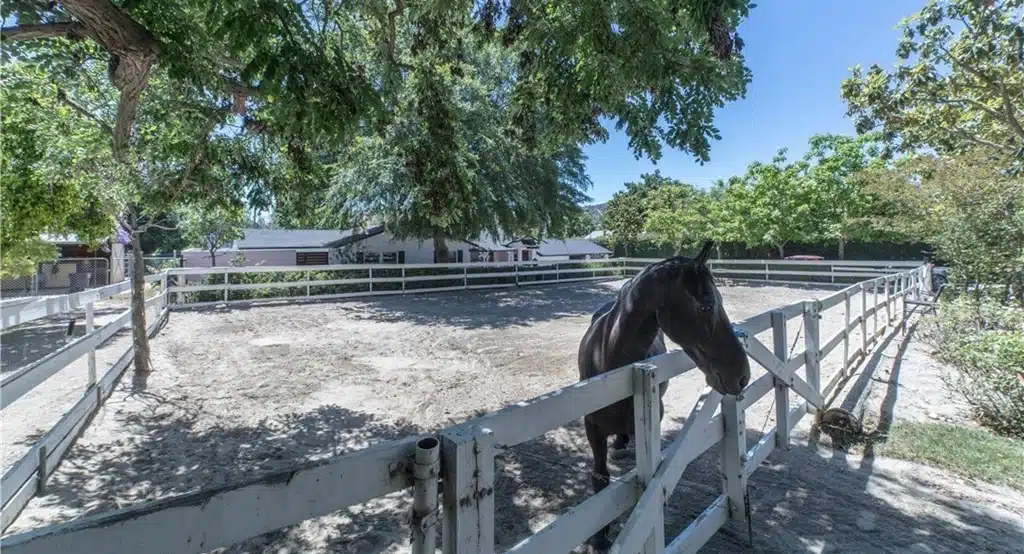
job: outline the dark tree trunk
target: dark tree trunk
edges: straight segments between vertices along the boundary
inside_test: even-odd
[[[147,331],[145,300],[145,271],[143,255],[138,233],[132,231],[131,235],[132,257],[133,255],[131,302],[135,373],[139,375],[145,375],[151,372],[150,361],[150,352]]]
[[[845,255],[845,250],[846,240],[844,237],[840,237],[839,240],[838,255],[838,259],[843,260]]]
[[[449,251],[444,237],[437,233],[434,237],[435,263],[448,263]]]
[[[216,267],[216,256],[215,251],[216,253],[216,248],[214,248],[210,250],[211,258],[211,267]]]
[[[782,244],[777,245],[777,246],[779,254],[779,260],[784,259],[785,255],[784,250],[784,245]]]

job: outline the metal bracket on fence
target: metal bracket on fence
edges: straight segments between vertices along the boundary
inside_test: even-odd
[[[410,509],[409,514],[409,524],[412,529],[417,529],[421,532],[426,532],[428,529],[437,525],[439,521],[441,510],[439,506],[432,511],[421,516],[417,516],[414,510]]]

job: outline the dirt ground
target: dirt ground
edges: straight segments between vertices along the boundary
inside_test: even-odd
[[[613,296],[622,281],[509,290],[461,292],[314,304],[176,312],[153,342],[154,373],[145,384],[124,380],[48,483],[46,495],[34,499],[8,532],[16,532],[218,484],[361,448],[372,443],[444,427],[575,382],[575,351],[594,310]],[[706,545],[704,552],[1010,552],[1024,543],[1024,497],[1014,491],[968,482],[936,469],[882,458],[860,459],[808,441],[809,417],[799,426],[791,450],[775,453],[750,479],[754,546],[747,547],[747,530],[731,522]],[[581,425],[575,422],[503,453],[497,458],[497,549],[507,549],[589,495],[590,454]],[[309,552],[408,552],[409,494],[399,493],[239,544],[223,551],[279,554]],[[675,536],[720,493],[717,452],[713,449],[691,464],[667,507],[666,536]],[[835,404],[872,410],[886,406],[898,418],[904,406],[914,419],[942,401],[934,387],[920,385],[909,394],[868,385],[874,378],[856,374]],[[736,322],[775,306],[829,295],[832,291],[779,287],[722,287],[729,316]],[[886,376],[900,385],[934,372],[928,353],[901,346],[899,335],[868,360],[874,377]],[[672,440],[704,384],[696,370],[672,381],[665,398],[664,439]],[[772,398],[765,398],[747,410],[748,445],[774,424]],[[825,312],[820,324],[823,344],[843,326],[843,305]],[[31,425],[4,412],[4,451],[9,434],[21,437]],[[793,353],[804,349],[799,317],[787,329]],[[842,357],[842,345],[823,362],[822,381],[826,383]],[[613,475],[630,470],[632,460],[613,461]],[[890,358],[902,348],[922,355]],[[771,347],[770,331],[756,337]]]

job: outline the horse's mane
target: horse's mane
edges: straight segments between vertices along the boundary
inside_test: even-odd
[[[693,262],[693,258],[682,256],[675,256],[660,261],[642,268],[640,272],[631,277],[619,290],[616,297],[617,301],[624,300],[634,293],[635,286],[640,280],[656,276],[669,276],[665,274],[675,275],[685,267]]]

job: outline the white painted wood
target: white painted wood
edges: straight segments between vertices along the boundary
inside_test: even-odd
[[[724,494],[719,497],[703,512],[675,539],[666,547],[666,553],[677,554],[696,554],[718,530],[722,528],[729,519],[728,497]]]
[[[508,550],[505,554],[544,554],[568,552],[584,542],[603,527],[628,510],[636,503],[639,489],[635,486],[636,470],[632,470],[619,478],[610,482],[606,488],[596,495],[592,495],[560,516],[536,533],[524,539]]]
[[[790,439],[786,419],[789,407],[789,388],[787,383],[773,375],[772,380],[775,396],[776,417],[777,427],[786,431],[775,435],[775,445],[780,448],[788,450],[790,446]],[[788,362],[788,349],[786,320],[783,311],[772,311],[773,344],[774,356],[782,362]]]
[[[655,367],[643,364],[633,364],[634,397],[634,428],[637,478],[636,485],[639,491],[651,487],[654,499],[634,509],[634,513],[640,510],[639,518],[630,518],[637,522],[635,527],[625,528],[616,537],[611,549],[612,554],[630,553],[659,554],[664,551],[664,505],[665,499],[663,486],[654,479],[661,457],[661,435],[660,428],[659,385],[655,378]]]
[[[837,331],[821,348],[819,352],[819,358],[823,359],[842,343],[843,343],[846,335],[846,331],[845,328]]]
[[[42,298],[22,303],[6,303],[0,306],[0,330],[30,322],[38,319],[79,309],[90,303],[105,299],[130,289],[130,284],[127,280],[110,285],[72,294]]]
[[[116,319],[58,350],[33,363],[6,376],[0,383],[0,409],[4,408],[61,370],[93,349],[102,344],[130,322],[131,311],[127,310]]]
[[[768,372],[752,382],[744,390],[740,402],[741,408],[746,409],[755,403],[769,393],[774,391],[774,375]]]
[[[890,286],[890,279],[886,278],[884,281],[885,307],[886,319],[883,325],[888,326],[892,321],[892,294]]]
[[[777,437],[781,434],[789,435],[807,413],[807,405],[805,401],[789,411],[787,415],[784,419],[788,422],[788,428],[777,425],[768,431],[756,445],[748,451],[745,464],[745,472],[748,478],[768,457],[776,447],[775,445],[778,441]]]
[[[818,402],[812,402],[814,409],[821,409],[823,402],[820,392],[821,388],[820,377],[820,366],[821,354],[819,348],[820,344],[819,331],[820,311],[817,302],[808,302],[807,309],[804,314],[804,331],[806,358],[805,359],[807,383],[815,396],[810,396],[803,394],[797,386],[792,386],[799,394],[809,401],[813,398]]]
[[[734,521],[745,521],[745,507],[746,475],[744,471],[744,458],[747,450],[745,436],[745,413],[741,410],[736,396],[728,395],[722,399],[722,408],[724,431],[723,447],[720,458],[724,489],[729,499],[729,506],[730,518]]]
[[[846,375],[849,369],[850,361],[850,334],[852,330],[851,323],[851,300],[852,292],[848,290],[844,296],[844,306],[843,357],[843,364],[840,373]],[[857,326],[854,322],[853,327]]]
[[[444,554],[469,554],[473,553],[490,554],[494,552],[494,479],[493,434],[484,428],[475,425],[450,428],[441,431],[443,478],[443,521],[442,542]]]
[[[777,358],[762,344],[752,337],[747,338],[747,354],[760,365],[772,373],[787,386],[793,389],[796,393],[812,402],[816,407],[820,407],[823,400],[816,389],[794,372],[796,368],[806,363],[809,358],[806,351],[802,361],[800,357],[795,357],[788,362],[783,362]]]
[[[12,524],[23,509],[31,500],[38,490],[37,474],[33,472],[30,477],[29,481],[21,488],[14,488],[8,493],[11,497],[10,503],[0,513],[0,530],[5,530]],[[2,542],[4,549],[8,548],[6,537]],[[38,452],[33,449],[33,453]]]
[[[720,419],[711,418],[721,401],[721,395],[707,387],[691,412],[678,435],[663,454],[661,463],[640,496],[628,519],[623,525],[610,552],[619,553],[636,552],[649,536],[657,518],[661,517],[663,504],[671,494],[688,464],[722,438],[724,428]],[[709,436],[714,438],[713,443],[706,440]],[[707,433],[712,429],[717,432]]]
[[[827,266],[840,263],[844,266],[872,267],[887,268],[913,268],[919,266],[921,262],[911,261],[884,261],[844,260],[840,262],[825,260],[790,260],[768,259],[713,259],[708,262],[713,265],[720,265],[724,264],[733,265],[780,265]],[[624,257],[613,259],[620,262],[649,264],[661,261],[661,258],[645,258]]]
[[[96,383],[97,376],[96,363],[96,357],[95,346],[89,350],[87,357],[88,368],[87,379],[87,388]],[[86,304],[85,317],[85,335],[92,333],[95,329],[94,322],[94,303],[90,302]]]
[[[412,483],[405,471],[416,443],[422,435],[376,446],[298,469],[280,472],[239,483],[143,504],[4,538],[4,552],[12,554],[51,554],[57,552],[102,552],[106,554],[135,554],[142,552],[204,553],[406,488]]]
[[[859,316],[861,332],[861,345],[860,349],[863,353],[867,351],[867,319],[868,315],[867,308],[867,288],[865,286],[861,288],[861,315]]]

